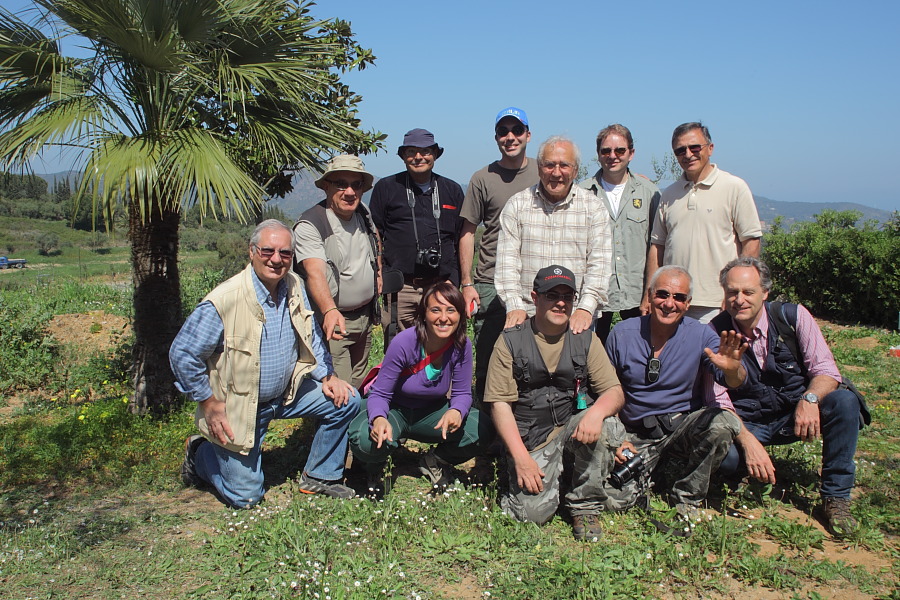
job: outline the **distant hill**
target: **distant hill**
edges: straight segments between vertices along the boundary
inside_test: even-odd
[[[891,212],[850,202],[830,203],[788,202],[774,200],[761,196],[754,196],[757,205],[759,216],[765,227],[771,224],[775,217],[781,216],[787,226],[797,222],[813,220],[814,216],[827,208],[838,211],[855,210],[862,213],[862,221],[871,220],[886,222],[891,218]],[[301,171],[293,180],[294,188],[285,198],[270,200],[271,204],[280,208],[289,219],[295,219],[305,210],[324,198],[324,193],[313,185],[316,177],[305,171]],[[47,180],[51,189],[56,180],[66,178],[73,182],[77,175],[74,171],[37,175]],[[364,195],[363,202],[368,204],[371,191]]]
[[[820,214],[825,209],[840,211],[856,210],[863,214],[862,221],[875,220],[883,223],[888,221],[891,217],[891,212],[849,202],[832,203],[786,202],[755,195],[754,199],[756,203],[760,220],[764,222],[764,228],[771,224],[775,217],[782,216],[786,226],[797,222],[814,220],[814,215]]]

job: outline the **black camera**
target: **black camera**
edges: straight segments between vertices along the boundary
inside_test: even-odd
[[[608,480],[611,485],[618,489],[622,489],[625,484],[640,476],[644,466],[643,460],[641,456],[632,452],[629,448],[625,448],[621,451],[626,458],[626,461],[614,469],[610,475]]]
[[[439,268],[441,257],[440,251],[432,248],[422,250],[418,250],[416,257],[416,263],[425,266],[432,268]]]

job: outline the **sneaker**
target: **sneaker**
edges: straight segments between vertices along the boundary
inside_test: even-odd
[[[581,514],[572,516],[573,537],[577,540],[596,542],[602,535],[602,530],[599,516],[596,514]]]
[[[333,498],[348,499],[352,498],[356,495],[353,489],[338,482],[332,482],[314,478],[303,473],[299,482],[298,489],[301,493],[310,494],[322,494]]]
[[[198,449],[206,440],[203,436],[195,434],[187,437],[185,441],[185,456],[181,468],[181,476],[183,484],[187,487],[203,488],[208,484],[196,473],[196,467],[195,456]]]
[[[455,478],[452,465],[436,456],[433,450],[430,450],[421,456],[419,463],[419,470],[430,482],[432,486],[432,491],[442,492],[453,482]]]
[[[837,497],[823,497],[826,527],[831,534],[837,538],[843,538],[855,532],[858,528],[858,524],[850,512],[850,499]]]

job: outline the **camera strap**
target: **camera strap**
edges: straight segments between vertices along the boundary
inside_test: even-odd
[[[437,179],[432,176],[432,190],[431,194],[432,204],[432,213],[435,219],[437,231],[438,243],[438,255],[441,256],[441,238],[440,221],[441,207]],[[416,222],[415,208],[416,200],[410,184],[410,178],[407,173],[406,182],[406,189],[408,205],[411,211],[417,254],[420,248]]]

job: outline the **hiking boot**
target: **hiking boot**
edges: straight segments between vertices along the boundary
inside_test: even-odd
[[[455,478],[452,465],[436,456],[433,450],[430,450],[421,456],[419,463],[419,471],[430,481],[433,492],[441,493],[453,482]]]
[[[823,497],[826,527],[831,534],[837,538],[842,538],[852,534],[858,529],[858,524],[850,512],[850,499],[837,497]]]
[[[354,490],[336,481],[328,481],[317,479],[303,473],[299,481],[298,489],[301,493],[310,494],[322,494],[330,497],[342,499],[348,499],[352,498],[356,495]]]
[[[207,486],[207,482],[200,477],[196,472],[196,465],[195,458],[198,448],[206,441],[203,436],[195,434],[187,437],[185,441],[185,456],[181,468],[181,477],[183,484],[187,487],[203,488]]]
[[[676,512],[680,520],[686,522],[692,526],[704,519],[704,512],[697,506],[685,503],[676,503]]]
[[[577,540],[593,542],[597,542],[602,535],[601,523],[598,514],[580,514],[572,516],[573,537]]]

